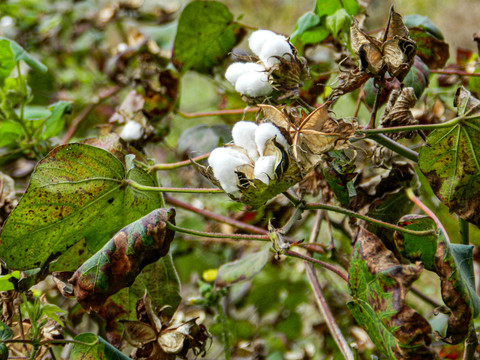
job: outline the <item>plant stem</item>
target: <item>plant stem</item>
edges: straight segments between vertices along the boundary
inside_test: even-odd
[[[346,340],[340,330],[329,308],[320,286],[312,265],[308,263],[305,263],[307,275],[317,302],[317,304],[326,322],[331,334],[340,350],[346,360],[354,360],[353,354]]]
[[[466,340],[465,341],[463,360],[473,360],[474,358],[475,352],[478,345],[478,338],[476,333],[475,326],[472,324],[469,334]]]
[[[375,127],[376,115],[378,110],[380,98],[383,91],[384,85],[384,80],[383,75],[380,80],[381,84],[377,90],[377,91],[372,111],[369,122],[366,127],[368,129],[374,129]]]
[[[225,312],[224,311],[221,305],[222,304],[216,304],[215,308],[217,310],[220,322],[223,341],[224,351],[224,358],[227,360],[231,359],[230,358],[230,343],[229,330]]]
[[[378,128],[374,129],[372,128],[368,128],[357,130],[357,133],[367,134],[382,134],[389,133],[406,132],[422,130],[431,130],[452,127],[458,124],[464,117],[460,116],[443,123],[436,124],[414,125],[401,126],[382,128]]]
[[[165,222],[168,229],[179,232],[196,236],[211,238],[226,238],[243,240],[262,241],[268,242],[270,239],[268,235],[261,235],[239,234],[234,234],[214,233],[198,231],[179,227],[169,222]]]
[[[459,229],[461,240],[461,244],[468,245],[469,243],[469,223],[463,219],[459,217],[458,219],[459,223]]]
[[[156,164],[149,167],[148,168],[148,172],[156,171],[169,170],[176,169],[192,165],[192,160],[196,162],[201,161],[208,158],[210,154],[211,153],[206,153],[208,154],[201,155],[188,160],[178,162],[174,163],[160,164]]]
[[[306,255],[301,254],[291,250],[286,250],[284,253],[285,255],[296,258],[301,259],[309,263],[314,264],[320,265],[326,269],[331,271],[340,277],[345,281],[348,283],[348,276],[342,272],[342,271],[327,263],[316,259]]]
[[[179,111],[175,114],[177,114],[185,118],[190,118],[207,117],[211,116],[230,115],[239,115],[243,114],[247,112],[257,112],[259,109],[259,107],[251,107],[253,108],[243,109],[218,110],[209,112],[192,113],[188,113]]]
[[[224,193],[224,191],[216,188],[178,188],[160,187],[148,186],[140,184],[132,180],[129,179],[124,181],[126,184],[131,186],[136,189],[143,191],[161,192],[184,193]]]
[[[444,233],[445,238],[448,243],[450,243],[450,241],[447,233],[443,225],[433,211],[432,211],[417,197],[415,195],[412,189],[410,188],[406,188],[406,193],[410,200],[413,202],[433,220],[438,228]]]
[[[406,158],[415,162],[418,162],[418,153],[401,144],[382,134],[368,134],[367,137],[373,140],[391,150],[405,157]]]
[[[436,70],[432,69],[431,68],[430,73],[436,74],[453,75],[464,76],[468,76],[479,77],[480,75],[480,73],[470,73],[465,71],[455,70]]]
[[[309,210],[324,209],[322,210],[332,211],[363,220],[367,222],[372,223],[385,228],[416,236],[423,236],[435,234],[434,230],[421,231],[417,231],[406,229],[396,225],[384,222],[383,221],[366,216],[357,213],[343,208],[331,205],[314,203],[305,204],[305,208]]]

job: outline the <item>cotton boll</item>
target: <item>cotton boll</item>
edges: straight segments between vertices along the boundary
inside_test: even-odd
[[[249,157],[254,161],[258,160],[258,156],[257,147],[255,141],[255,132],[258,126],[255,123],[246,121],[238,121],[234,126],[232,130],[232,137],[235,145],[242,147],[247,150]]]
[[[250,49],[251,49],[253,53],[259,56],[265,43],[266,43],[278,36],[277,34],[269,30],[257,30],[251,34],[248,40]]]
[[[262,65],[255,63],[250,62],[246,63],[237,62],[230,65],[227,69],[225,74],[225,78],[234,86],[240,76],[246,73],[254,71],[261,72],[266,70]]]
[[[259,154],[262,155],[265,148],[265,145],[268,140],[276,136],[276,141],[282,145],[283,145],[285,149],[289,149],[289,144],[278,128],[274,124],[267,122],[263,122],[265,123],[260,124],[257,129],[255,133],[255,141]]]
[[[141,124],[135,121],[127,121],[120,134],[120,138],[127,142],[139,140],[143,135],[144,134],[144,130]]]
[[[273,90],[273,89],[269,82],[268,78],[268,74],[265,72],[260,72],[254,71],[243,74],[239,77],[235,85],[235,90],[243,95],[247,95],[253,97],[268,96]]]
[[[238,191],[237,182],[237,176],[234,172],[238,166],[250,163],[250,161],[247,156],[233,149],[223,147],[221,148],[217,148],[212,151],[208,159],[208,162],[213,171],[215,178],[219,181],[222,188],[228,193],[234,193]]]
[[[266,67],[269,68],[276,64],[281,61],[275,57],[284,57],[285,59],[290,60],[290,55],[293,55],[292,50],[290,45],[285,37],[277,35],[278,36],[266,43],[263,47],[259,57]]]
[[[275,160],[276,160],[274,156],[262,156],[255,162],[254,173],[254,177],[260,180],[264,183],[268,185],[270,180],[275,177]]]

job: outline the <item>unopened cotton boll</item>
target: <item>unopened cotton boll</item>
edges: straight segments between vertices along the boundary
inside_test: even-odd
[[[250,49],[253,50],[251,51],[259,57],[262,50],[262,49],[265,44],[273,39],[277,36],[280,36],[275,33],[269,30],[257,30],[251,34],[248,40]]]
[[[260,180],[264,183],[268,185],[270,180],[275,177],[275,156],[262,156],[255,162],[254,173],[254,177]]]
[[[127,142],[139,140],[143,135],[144,134],[144,130],[141,124],[135,121],[127,121],[120,134],[120,138]]]
[[[223,147],[221,148],[217,148],[212,151],[208,159],[208,162],[213,171],[215,178],[219,181],[222,188],[228,193],[234,193],[238,191],[237,182],[237,176],[235,173],[236,167],[250,163],[250,161],[247,156],[233,149]]]
[[[267,96],[274,90],[269,82],[268,75],[266,72],[255,72],[249,72],[242,75],[237,79],[235,86],[235,90],[244,95],[254,97]]]
[[[250,62],[246,63],[237,62],[230,65],[227,69],[225,74],[225,78],[234,86],[240,76],[246,73],[255,71],[256,72],[264,72],[265,68],[259,64]]]
[[[258,127],[255,123],[246,121],[238,121],[234,126],[232,130],[232,136],[234,144],[238,146],[242,147],[247,150],[249,157],[254,161],[258,160],[258,156],[257,147],[255,141],[255,132]]]
[[[288,149],[289,145],[287,141],[278,128],[274,124],[267,122],[263,122],[265,123],[260,124],[257,129],[255,133],[255,141],[259,154],[262,155],[264,151],[266,142],[271,138],[276,137],[276,141],[282,145],[283,145],[285,149]]]
[[[290,60],[292,54],[292,48],[284,36],[277,35],[278,36],[266,43],[263,47],[259,57],[266,67],[269,68],[276,64],[281,61],[276,57],[282,57],[286,59],[286,60]]]

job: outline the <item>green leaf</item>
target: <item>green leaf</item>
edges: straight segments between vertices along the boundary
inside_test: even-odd
[[[132,222],[161,206],[161,198],[159,193],[143,192],[125,185],[125,180],[131,179],[144,185],[154,186],[154,180],[141,169],[135,168],[127,172],[121,162],[108,152],[92,146],[81,144],[67,144],[55,148],[38,164],[25,194],[7,220],[0,235],[0,256],[6,263],[9,268],[22,270],[40,267],[56,258],[79,241],[85,238],[88,250],[94,254],[117,231],[123,226]]]
[[[173,64],[183,73],[190,69],[205,73],[210,73],[213,66],[219,64],[228,54],[236,44],[240,41],[244,34],[244,29],[234,22],[233,16],[225,5],[219,2],[213,1],[193,1],[185,7],[179,19],[174,45]]]
[[[24,133],[22,128],[20,124],[16,122],[8,120],[0,121],[0,147],[6,146],[14,144],[18,144],[19,140],[23,137]]]
[[[403,17],[404,22],[406,27],[418,27],[423,29],[440,40],[444,39],[443,35],[439,29],[436,26],[428,17],[415,14],[412,15],[407,15]]]
[[[59,324],[63,327],[64,325],[63,321],[60,318],[56,313],[67,314],[68,312],[60,308],[56,305],[52,304],[46,304],[42,306],[42,310],[44,315],[53,320]]]
[[[48,107],[51,111],[51,115],[47,119],[45,123],[45,128],[41,135],[41,139],[45,140],[55,136],[61,132],[64,127],[65,123],[65,115],[71,113],[72,109],[71,102],[65,101],[60,101]]]
[[[173,263],[171,253],[170,253],[155,263],[145,267],[138,277],[137,281],[139,281],[148,292],[150,296],[152,304],[159,308],[169,305],[169,307],[165,309],[164,314],[171,317],[175,312],[181,301],[181,286],[179,278]]]
[[[309,11],[301,16],[297,21],[294,31],[291,35],[290,37],[293,42],[296,38],[301,36],[305,31],[314,27],[320,23],[320,17],[313,12]]]
[[[360,5],[358,4],[357,0],[343,0],[343,3],[345,11],[351,16],[355,16],[359,13],[360,9]]]
[[[350,202],[350,198],[357,195],[354,186],[354,180],[358,174],[354,172],[355,166],[345,155],[342,151],[329,151],[330,158],[325,159],[322,167],[322,171],[330,187],[334,193],[336,198],[343,204],[347,204]]]
[[[456,92],[455,105],[458,109],[458,116],[469,116],[450,128],[434,130],[427,138],[427,145],[421,148],[419,154],[419,168],[426,177],[437,197],[454,212],[463,219],[480,227],[480,213],[478,209],[480,198],[480,101],[471,96],[470,92],[462,87]]]
[[[130,358],[126,356],[103,339],[92,333],[84,333],[76,336],[73,340],[83,342],[86,344],[79,344],[77,343],[73,344],[72,350],[70,354],[70,360],[96,360],[100,359],[107,360],[129,360]]]
[[[10,47],[10,41],[6,39],[0,38],[0,85],[2,85],[4,81],[11,73],[15,66],[14,55]]]
[[[9,351],[5,343],[0,343],[0,360],[7,360],[9,357]]]
[[[8,280],[12,278],[20,279],[20,272],[18,271],[14,271],[14,272],[1,276],[0,277],[0,291],[5,291],[14,290],[14,286],[13,283]]]
[[[22,48],[19,44],[12,40],[1,37],[0,36],[0,40],[6,40],[10,42],[10,48],[13,55],[13,61],[16,63],[21,60],[22,60],[33,69],[44,73],[47,71],[47,67],[33,57]]]
[[[422,261],[426,269],[433,271],[435,270],[435,256],[437,249],[438,235],[418,236],[396,232],[394,234],[396,246],[402,256],[408,259],[412,262],[418,261]],[[417,231],[436,230],[436,226],[433,220],[429,216],[411,215],[406,215],[400,219],[398,225],[407,229]]]
[[[9,326],[2,322],[0,322],[0,341],[4,341],[9,340],[13,338],[13,332],[11,328]]]
[[[268,260],[270,245],[265,245],[260,251],[247,255],[239,260],[222,265],[218,270],[217,276],[215,280],[215,287],[222,287],[229,286],[233,284],[253,277],[263,269]]]
[[[405,301],[406,294],[411,285],[420,275],[423,269],[420,264],[412,265],[401,265],[392,252],[386,249],[379,237],[361,228],[351,260],[349,272],[349,283],[352,299],[347,305],[358,324],[365,329],[378,349],[390,359],[424,359],[433,357],[433,352],[429,349],[431,328],[426,319],[409,307]]]
[[[320,42],[326,38],[327,38],[331,31],[326,27],[325,21],[321,21],[321,17],[312,12],[307,12],[298,19],[296,27],[294,32],[291,36],[292,41],[295,45],[299,46],[302,44],[312,44]]]
[[[332,15],[338,10],[342,8],[342,3],[338,0],[316,0],[315,11],[316,14],[320,17],[324,16],[325,15],[329,16]]]
[[[406,87],[413,87],[416,97],[418,100],[427,86],[428,88],[430,71],[427,65],[422,61],[420,57],[416,56],[415,58],[414,65],[410,69],[405,78],[403,82]]]
[[[348,14],[344,9],[340,9],[334,13],[326,18],[326,25],[336,39],[339,32],[343,30],[344,31],[348,31],[351,22]]]

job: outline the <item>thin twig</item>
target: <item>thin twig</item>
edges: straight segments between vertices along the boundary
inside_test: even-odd
[[[193,118],[204,117],[215,116],[236,115],[243,114],[247,112],[256,112],[260,109],[257,107],[251,107],[253,108],[245,109],[241,109],[219,110],[207,112],[191,113],[190,113],[178,111],[177,114],[185,118]]]
[[[465,71],[455,70],[436,70],[432,69],[431,68],[430,73],[435,74],[452,75],[465,76],[480,77],[480,73],[470,73]]]
[[[383,134],[368,134],[367,137],[373,140],[391,150],[405,157],[406,158],[415,162],[418,162],[418,158],[419,154],[416,152],[386,136]]]
[[[305,263],[307,275],[317,302],[317,304],[326,322],[331,334],[340,350],[346,360],[354,360],[353,354],[346,340],[340,330],[329,308],[325,298],[323,295],[318,279],[315,273],[314,268],[310,263]]]
[[[143,191],[159,192],[164,193],[164,192],[179,193],[207,193],[211,194],[216,193],[224,193],[224,191],[217,188],[178,188],[162,187],[148,186],[140,184],[132,180],[128,179],[129,180],[125,180],[125,183],[131,186],[136,189]]]
[[[178,162],[174,163],[160,164],[156,164],[148,167],[148,172],[156,171],[160,171],[176,169],[192,165],[192,160],[196,162],[204,160],[208,158],[210,154],[211,153],[207,153],[193,158],[191,159]]]
[[[460,116],[445,122],[437,124],[427,124],[411,125],[390,127],[374,128],[370,128],[366,127],[362,129],[357,130],[357,133],[364,134],[383,134],[388,133],[407,132],[423,130],[432,130],[452,127],[458,124],[461,120],[466,117]]]
[[[114,86],[102,92],[99,96],[97,100],[93,103],[88,104],[81,112],[72,122],[69,128],[62,139],[61,144],[67,144],[73,136],[77,129],[80,124],[95,107],[108,98],[112,96],[122,88],[118,86]]]
[[[384,81],[383,76],[380,80],[381,84],[377,90],[377,91],[374,103],[369,122],[366,128],[367,129],[374,129],[375,127],[376,116],[379,106],[380,98],[383,91],[384,86],[383,81]]]
[[[288,256],[298,258],[310,263],[319,265],[326,269],[331,271],[340,277],[345,281],[348,282],[348,276],[342,272],[342,271],[331,265],[327,263],[309,256],[301,254],[291,250],[287,250],[283,253]]]
[[[465,348],[463,358],[463,360],[473,360],[474,358],[475,352],[478,345],[478,336],[477,336],[474,324],[472,324],[469,334],[466,340],[465,341]]]

